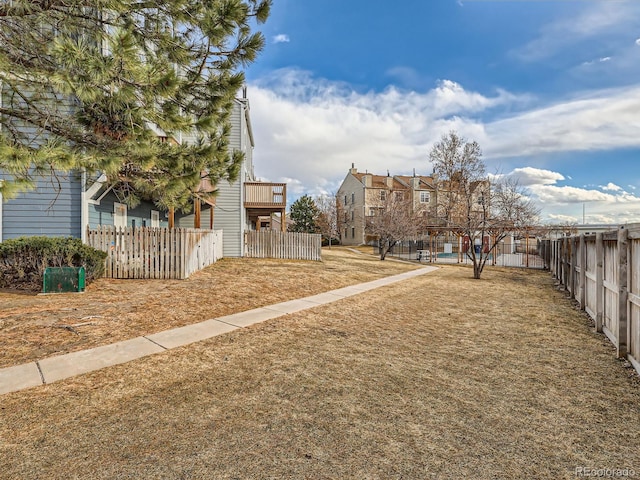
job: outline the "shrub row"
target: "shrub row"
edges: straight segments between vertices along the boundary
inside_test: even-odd
[[[6,240],[0,243],[0,288],[7,288],[32,291],[42,291],[44,271],[48,267],[85,267],[86,284],[103,275],[104,269],[104,261],[106,253],[83,244],[81,240],[76,238],[42,237],[21,237],[16,239]]]

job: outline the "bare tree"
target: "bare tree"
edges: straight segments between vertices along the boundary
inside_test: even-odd
[[[496,253],[496,246],[507,236],[526,233],[529,228],[538,223],[538,210],[515,180],[503,175],[487,176],[479,145],[475,142],[468,142],[453,131],[446,135],[432,149],[430,156],[438,183],[438,199],[437,214],[441,224],[449,231],[462,238],[464,252],[473,264],[473,277],[479,280],[487,261]]]
[[[410,192],[400,191],[393,191],[386,195],[385,199],[377,209],[373,209],[374,214],[366,217],[365,227],[367,234],[378,237],[380,249],[380,260],[384,260],[386,256],[395,245],[400,241],[414,237],[424,232],[426,225],[426,212],[422,207],[418,207],[410,196]]]
[[[335,194],[328,195],[320,195],[315,198],[315,201],[318,213],[316,220],[316,225],[319,229],[322,236],[328,240],[329,249],[331,248],[332,240],[339,237],[338,210],[338,203]]]

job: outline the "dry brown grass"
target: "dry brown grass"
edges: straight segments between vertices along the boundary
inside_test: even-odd
[[[357,255],[347,249],[335,248],[323,251],[323,262],[313,262],[253,259],[224,259],[185,280],[116,280],[102,279],[90,285],[84,294],[30,295],[0,292],[0,368],[63,353],[80,350],[153,333],[209,319],[322,292],[379,278],[415,268],[410,264],[395,262],[380,262],[372,255]],[[67,329],[62,325],[77,326]]]
[[[575,468],[631,468],[640,476],[640,389],[634,372],[615,359],[609,342],[592,332],[589,322],[552,284],[547,272],[497,269],[486,270],[481,281],[473,280],[468,268],[448,266],[421,277],[237,331],[210,340],[51,385],[3,396],[0,417],[0,473],[5,478],[129,478],[260,479],[264,478],[357,479],[458,479],[575,478]]]

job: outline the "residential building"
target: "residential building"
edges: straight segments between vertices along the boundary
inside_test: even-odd
[[[194,200],[193,213],[185,214],[160,211],[152,201],[144,201],[134,208],[129,208],[116,191],[108,186],[105,177],[100,175],[90,178],[83,172],[55,172],[51,179],[39,179],[34,189],[21,194],[10,200],[0,198],[0,241],[21,236],[68,236],[85,238],[87,227],[93,228],[99,225],[114,225],[118,227],[145,226],[159,227],[174,226],[211,228],[224,231],[224,256],[241,256],[244,252],[244,230],[270,227],[274,213],[285,216],[286,204],[286,184],[258,182],[254,175],[252,154],[254,142],[249,113],[249,103],[244,88],[242,97],[235,100],[231,117],[230,150],[241,150],[245,154],[238,180],[230,183],[223,180],[214,186],[204,179],[198,191],[217,191],[217,197],[207,201]],[[19,132],[19,140],[34,145],[43,145],[50,135],[47,130],[19,120],[12,120],[12,131]],[[63,121],[76,106],[75,100],[62,93],[39,101],[56,112]],[[0,82],[0,104],[15,110],[24,104],[24,98],[7,85]],[[195,140],[187,131],[169,135],[155,125],[148,123],[147,127],[163,142],[186,144]],[[110,32],[115,28],[108,20],[110,12],[84,7],[79,17],[90,19],[94,15],[106,21],[100,24]],[[100,48],[88,27],[78,34],[87,35],[87,42],[108,52],[109,42],[105,41]],[[155,29],[159,13],[137,17],[140,22],[150,20]],[[55,35],[58,27],[54,25],[47,25],[47,32]],[[89,22],[93,29],[97,24]],[[156,48],[153,44],[144,48]],[[0,171],[0,183],[4,179]]]
[[[396,195],[409,196],[414,207],[424,209],[427,215],[433,217],[437,203],[437,190],[433,176],[410,175],[377,175],[366,172],[359,172],[352,163],[352,168],[348,172],[337,193],[336,203],[338,207],[341,239],[343,245],[373,244],[377,239],[366,234],[366,217],[374,216],[384,203],[389,195]]]
[[[199,222],[197,217],[198,205],[194,209],[194,213],[180,216],[176,221],[176,225],[182,227],[211,228],[223,231],[224,257],[239,257],[244,255],[244,231],[249,230],[271,229],[277,224],[284,232],[287,225],[275,220],[274,217],[284,218],[286,211],[286,183],[263,182],[257,179],[254,173],[253,155],[254,139],[250,115],[250,106],[244,89],[242,98],[236,98],[231,118],[231,130],[229,145],[232,150],[238,150],[245,154],[238,179],[234,182],[222,181],[216,186],[217,194],[210,204],[202,204]]]
[[[134,208],[129,208],[105,182],[103,175],[89,183],[82,172],[58,172],[57,178],[37,180],[36,189],[25,192],[10,200],[4,201],[0,198],[0,241],[21,236],[57,236],[85,238],[87,227],[94,228],[100,225],[113,225],[117,227],[147,226],[152,227],[166,227],[170,224],[168,212],[159,210],[152,202],[142,202]],[[253,155],[254,141],[249,112],[249,102],[243,90],[243,97],[235,100],[231,121],[230,148],[244,152],[244,159],[238,180],[231,183],[223,180],[217,185],[218,195],[209,203],[195,201],[193,214],[176,214],[175,226],[179,227],[223,229],[224,256],[242,256],[244,252],[244,230],[269,227],[274,214],[285,216],[286,204],[286,183],[257,182],[253,169]],[[181,141],[189,141],[188,136],[182,135]]]

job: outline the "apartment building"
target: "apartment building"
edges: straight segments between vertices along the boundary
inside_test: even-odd
[[[367,217],[374,216],[390,195],[401,195],[404,199],[411,198],[414,207],[424,209],[428,215],[434,216],[437,203],[437,191],[434,178],[430,176],[412,175],[391,175],[387,172],[387,176],[359,172],[353,164],[337,192],[337,201],[341,239],[343,245],[353,245],[370,244],[376,241],[375,237],[368,236],[365,229]]]

